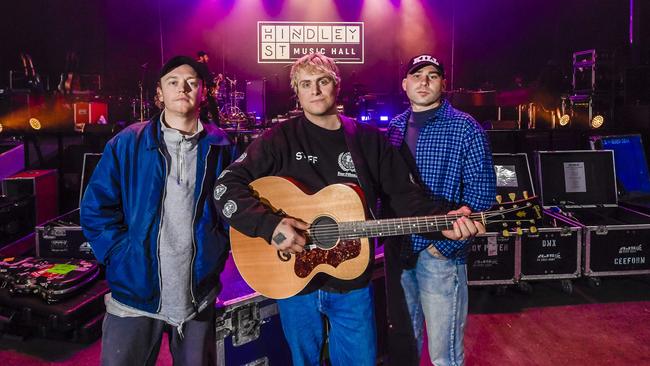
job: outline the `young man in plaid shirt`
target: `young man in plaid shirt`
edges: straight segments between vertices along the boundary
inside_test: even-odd
[[[467,206],[474,212],[488,209],[495,199],[496,185],[490,149],[486,134],[471,116],[453,108],[443,96],[445,85],[444,68],[438,60],[430,55],[424,54],[412,58],[407,65],[402,86],[410,101],[411,107],[389,123],[388,138],[400,151],[431,198],[457,206]],[[430,240],[418,235],[401,238],[401,245],[386,245],[386,267],[391,327],[391,360],[417,364],[422,347],[423,317],[426,321],[429,353],[432,363],[438,366],[464,364],[463,337],[467,314],[467,275],[465,265],[469,240]],[[407,315],[411,318],[412,329],[405,325],[408,321],[402,321]],[[417,343],[407,342],[414,337]]]

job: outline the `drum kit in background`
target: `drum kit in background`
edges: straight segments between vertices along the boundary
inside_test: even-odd
[[[239,91],[237,89],[237,81],[236,77],[231,78],[225,77],[222,83],[217,83],[216,89],[217,88],[216,98],[219,106],[220,120],[221,127],[239,129],[247,129],[255,126],[255,116],[247,115],[241,105],[244,101],[246,96],[245,92]]]
[[[215,83],[214,90],[209,92],[216,100],[219,107],[220,127],[227,129],[232,129],[241,130],[258,128],[254,113],[246,113],[243,104],[246,98],[246,92],[237,90],[238,85],[238,81],[234,76],[233,78],[225,77],[223,80],[215,78]],[[143,121],[147,120],[159,111],[156,101],[148,97],[148,93],[144,92],[140,82],[139,85],[139,96],[131,99],[130,106],[130,116],[132,121]]]

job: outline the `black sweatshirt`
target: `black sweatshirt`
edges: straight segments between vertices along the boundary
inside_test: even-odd
[[[382,205],[386,205],[399,216],[419,216],[446,213],[429,199],[419,185],[415,184],[410,176],[410,170],[400,154],[376,128],[358,123],[341,115],[342,128],[334,131],[324,129],[310,122],[304,116],[286,122],[274,127],[252,142],[244,153],[221,174],[215,185],[215,203],[235,229],[251,237],[260,237],[270,242],[272,233],[283,217],[274,213],[253,196],[248,184],[258,178],[266,176],[277,176],[288,177],[299,182],[312,194],[333,183],[355,183],[362,188],[369,211],[374,213],[374,205],[381,196],[383,200]],[[370,264],[363,275],[353,280],[341,280],[317,275],[308,289],[321,288],[332,291],[347,291],[364,287],[368,284],[372,268]],[[374,258],[373,249],[371,244],[371,263]]]

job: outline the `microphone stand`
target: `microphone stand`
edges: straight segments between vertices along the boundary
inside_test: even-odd
[[[142,67],[141,79],[139,82],[139,89],[140,109],[140,122],[144,122],[144,103],[143,86],[146,74],[147,66],[148,66],[148,62],[145,63],[141,65],[141,69]]]

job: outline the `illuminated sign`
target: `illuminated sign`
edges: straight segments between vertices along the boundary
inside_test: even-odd
[[[258,55],[258,63],[290,63],[303,56],[310,53],[318,52],[334,59],[339,63],[364,63],[364,31],[363,22],[274,22],[258,21],[258,43],[257,47]]]

